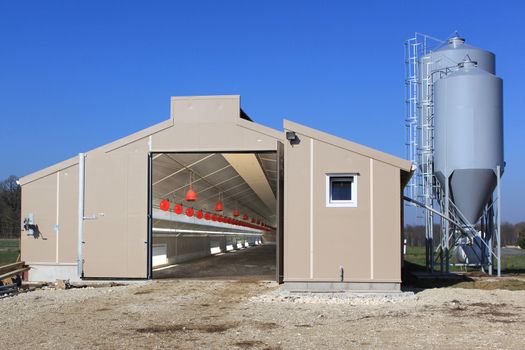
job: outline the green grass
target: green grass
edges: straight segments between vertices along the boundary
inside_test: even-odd
[[[20,239],[0,239],[0,265],[4,265],[15,262],[19,254],[19,249]]]
[[[525,256],[502,256],[502,273],[513,274],[518,273],[525,274]],[[425,264],[425,247],[407,247],[407,253],[405,256],[405,261],[420,266],[424,268]],[[451,266],[450,269],[452,271],[464,271],[464,269],[460,267]],[[439,263],[439,258],[435,265],[435,270],[439,271],[440,266]],[[469,272],[474,269],[469,268]]]
[[[414,264],[422,266],[425,266],[425,247],[407,247],[407,252],[405,255],[405,261],[407,261]]]
[[[464,281],[453,285],[452,287],[456,288],[471,289],[480,289],[487,290],[502,289],[514,291],[519,290],[525,290],[525,281],[519,279],[509,278],[503,278],[495,281],[493,280],[484,280]]]
[[[521,255],[523,256],[503,256],[502,259],[502,266],[501,268],[503,273],[520,273],[524,274],[525,272],[525,256]]]

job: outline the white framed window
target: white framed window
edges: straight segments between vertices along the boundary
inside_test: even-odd
[[[357,174],[326,174],[326,207],[357,207]]]

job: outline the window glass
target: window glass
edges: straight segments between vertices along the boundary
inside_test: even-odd
[[[331,179],[331,201],[352,201],[352,178],[348,177],[342,178],[335,177]]]

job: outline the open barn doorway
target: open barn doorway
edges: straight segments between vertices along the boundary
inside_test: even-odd
[[[278,231],[280,218],[279,214],[279,167],[278,152],[269,152],[231,153],[151,153],[150,158],[150,187],[149,262],[150,278],[240,279],[279,280],[280,253]]]

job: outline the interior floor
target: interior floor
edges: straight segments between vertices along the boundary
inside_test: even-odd
[[[177,264],[167,267],[157,269],[153,271],[153,277],[157,279],[166,278],[184,278],[203,279],[264,280],[275,280],[276,268],[275,270],[276,252],[276,246],[272,244],[265,244],[238,250],[234,250],[188,262]]]

